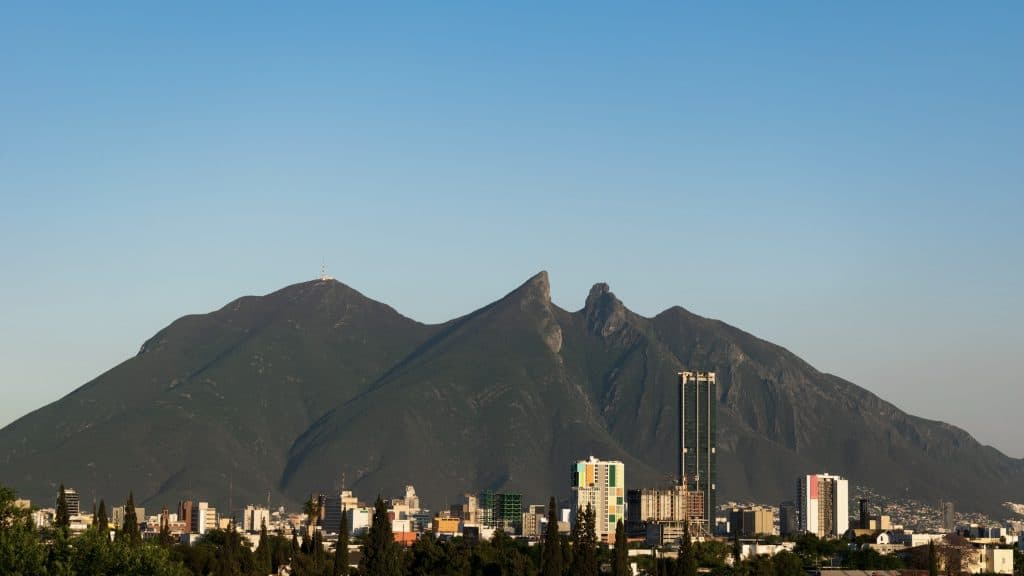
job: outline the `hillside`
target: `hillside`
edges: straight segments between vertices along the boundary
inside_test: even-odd
[[[307,281],[261,297],[243,297],[212,313],[183,317],[149,339],[137,355],[57,401],[0,430],[0,481],[35,499],[46,500],[59,482],[77,487],[85,500],[95,493],[112,501],[131,490],[148,505],[170,504],[189,494],[226,505],[272,498],[293,505],[311,492],[337,489],[341,478],[363,498],[399,492],[402,485],[413,482],[428,505],[437,508],[468,490],[517,489],[538,503],[552,493],[566,497],[568,461],[591,454],[625,461],[628,486],[666,485],[675,465],[676,372],[685,369],[717,371],[720,389],[719,498],[775,502],[790,497],[796,474],[817,471],[839,473],[888,495],[908,494],[924,502],[950,497],[960,509],[1000,515],[1002,501],[1024,501],[1024,461],[1007,457],[952,426],[911,416],[851,382],[819,372],[788,351],[721,322],[702,318],[676,306],[650,319],[630,312],[603,283],[594,286],[580,311],[568,312],[551,303],[547,274],[542,272],[493,304],[441,325],[422,325],[336,281]]]

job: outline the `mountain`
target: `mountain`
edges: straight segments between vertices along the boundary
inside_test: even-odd
[[[78,488],[86,501],[94,494],[116,501],[131,489],[148,506],[170,504],[190,494],[222,506],[272,500],[293,506],[315,491],[332,491],[343,482],[364,498],[397,493],[409,482],[434,509],[456,500],[462,492],[484,489],[522,490],[531,502],[568,494],[568,462],[591,454],[625,461],[628,486],[667,485],[676,463],[676,373],[683,369],[716,371],[719,384],[719,498],[776,502],[791,497],[797,474],[828,471],[892,496],[911,496],[924,502],[952,499],[960,510],[1002,515],[1002,501],[1024,501],[1024,460],[1011,459],[950,425],[914,417],[846,380],[819,372],[788,351],[728,325],[675,307],[647,319],[628,310],[603,283],[593,286],[581,310],[569,312],[551,303],[547,273],[542,272],[494,303],[441,325],[422,325],[336,281],[307,281],[261,297],[244,297],[211,314],[182,317],[147,341],[136,355],[63,398],[0,429],[0,481],[37,500],[48,501],[60,482]]]

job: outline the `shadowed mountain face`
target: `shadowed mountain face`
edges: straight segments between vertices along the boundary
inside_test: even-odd
[[[631,312],[602,284],[594,285],[582,310],[569,312],[552,305],[547,275],[542,272],[494,304],[442,325],[419,324],[339,283],[316,281],[291,286],[266,296],[241,298],[210,314],[181,318],[146,342],[137,355],[66,396],[0,430],[0,481],[37,500],[48,501],[60,482],[76,487],[87,502],[93,494],[114,502],[132,490],[149,505],[168,504],[189,495],[227,506],[267,500],[294,505],[312,492],[336,490],[342,479],[363,498],[395,493],[410,482],[434,509],[468,491],[502,489],[525,492],[531,502],[568,494],[568,462],[591,455],[625,461],[629,487],[667,485],[676,463],[676,373],[683,369],[716,371],[719,384],[719,498],[774,502],[791,497],[797,474],[829,471],[892,496],[908,495],[923,501],[954,500],[960,509],[999,514],[1001,501],[1024,501],[1024,463],[982,445],[958,428],[910,416],[856,385],[817,371],[787,351],[718,321],[702,318],[677,307],[647,319]]]

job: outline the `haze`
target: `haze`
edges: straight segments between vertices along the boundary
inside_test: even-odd
[[[604,281],[634,311],[650,316],[674,304],[715,317],[790,349],[821,370],[841,375],[916,415],[952,422],[1011,455],[1021,457],[1019,352],[1022,348],[1024,129],[1024,4],[907,2],[893,5],[798,3],[645,5],[589,2],[561,6],[460,4],[438,11],[429,2],[390,7],[207,5],[8,5],[0,13],[0,301],[5,302],[0,334],[0,427],[59,397],[134,354],[145,339],[179,316],[212,310],[243,294],[261,294],[316,276],[323,262],[338,279],[420,321],[437,322],[488,303],[543,268],[550,272],[555,303],[579,309],[592,282]]]

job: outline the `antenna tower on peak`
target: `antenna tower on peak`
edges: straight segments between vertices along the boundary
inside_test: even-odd
[[[319,280],[322,281],[329,281],[334,280],[334,277],[327,274],[326,266],[324,262],[321,267],[321,270]]]

